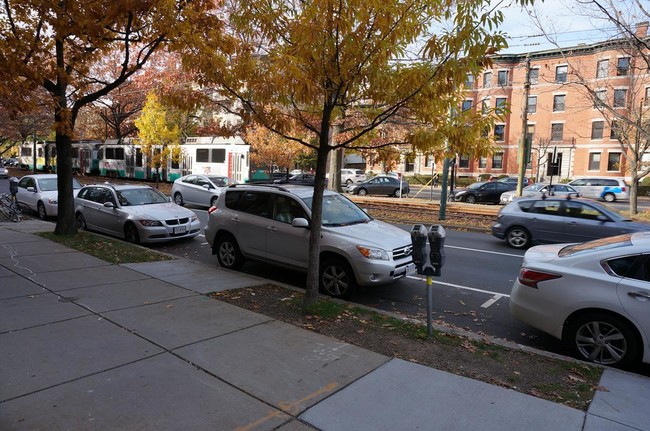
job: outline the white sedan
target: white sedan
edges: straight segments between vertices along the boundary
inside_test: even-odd
[[[27,206],[33,211],[35,211],[41,219],[45,220],[49,217],[56,217],[58,214],[58,195],[57,174],[33,174],[24,176],[19,180],[16,198],[18,202]],[[72,180],[73,193],[74,197],[82,186],[74,177]]]
[[[182,177],[174,181],[172,188],[171,195],[175,203],[182,206],[187,204],[208,207],[214,206],[219,195],[224,188],[236,183],[233,179],[225,176],[205,175],[200,175],[191,174]]]
[[[556,184],[550,185],[546,183],[536,183],[522,188],[522,196],[525,197],[559,196],[565,197],[569,195],[576,197],[580,195],[578,191],[572,187],[564,184]],[[516,190],[511,190],[501,194],[500,199],[500,203],[505,205],[513,201],[516,196]]]
[[[510,299],[510,310],[514,317],[564,341],[569,349],[577,358],[605,365],[629,369],[640,362],[650,363],[650,232],[640,232],[604,238],[584,243],[544,245],[533,247],[527,251],[518,277],[513,286]]]

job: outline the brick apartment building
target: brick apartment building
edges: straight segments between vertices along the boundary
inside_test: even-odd
[[[500,151],[487,158],[475,159],[470,155],[458,155],[456,176],[476,178],[480,175],[516,175],[518,171],[517,159],[519,142],[524,128],[524,115],[527,116],[527,132],[532,141],[531,162],[527,165],[526,176],[539,179],[548,178],[550,162],[554,154],[561,173],[554,180],[592,176],[629,177],[622,151],[611,117],[602,113],[596,106],[597,100],[602,100],[620,114],[629,118],[650,109],[650,75],[645,64],[619,41],[608,41],[588,45],[520,54],[501,54],[493,57],[493,67],[476,77],[469,76],[465,84],[466,96],[461,109],[484,110],[490,108],[505,107],[504,113],[492,132]],[[429,173],[442,170],[442,161],[437,161],[432,167],[432,161],[421,155],[412,163],[403,162],[395,169],[407,173]],[[647,37],[648,23],[637,24],[636,35],[641,38]],[[530,84],[527,98],[525,86],[527,72]]]

